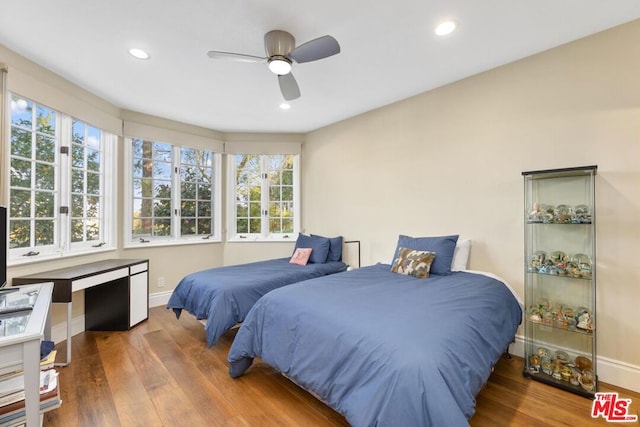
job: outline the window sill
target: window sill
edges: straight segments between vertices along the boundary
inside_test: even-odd
[[[125,244],[123,249],[137,249],[153,247],[179,246],[190,245],[197,245],[217,243],[221,243],[221,239],[217,239],[213,238],[206,239],[198,238],[200,239],[178,240],[150,240],[144,243],[136,241]]]
[[[237,237],[233,237],[228,239],[228,243],[295,243],[297,239],[297,235],[296,237],[282,238],[276,238],[254,237],[242,237],[244,238]]]
[[[37,263],[42,262],[47,262],[83,256],[90,256],[103,253],[116,251],[117,248],[113,247],[102,247],[100,248],[96,248],[89,251],[60,253],[61,252],[51,253],[44,253],[40,255],[32,257],[28,257],[9,259],[7,261],[7,268],[15,267]]]

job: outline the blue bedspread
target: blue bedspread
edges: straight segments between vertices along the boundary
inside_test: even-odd
[[[492,367],[513,339],[522,317],[521,307],[504,283],[484,275],[462,272],[422,279],[391,273],[389,265],[379,264],[352,271],[310,280],[276,290],[263,297],[251,310],[238,332],[228,355],[231,377],[241,376],[249,367],[254,357],[259,357],[302,387],[310,391],[343,415],[353,426],[448,426],[467,425],[475,410],[475,398],[489,377]]]
[[[271,260],[209,269],[189,274],[182,279],[173,292],[167,305],[179,317],[183,308],[199,319],[206,319],[205,329],[209,346],[213,345],[221,335],[238,322],[242,322],[249,311],[258,299],[271,290],[297,282],[346,270],[347,266],[341,262],[332,262],[321,264],[308,264],[304,266],[289,263],[289,257]]]

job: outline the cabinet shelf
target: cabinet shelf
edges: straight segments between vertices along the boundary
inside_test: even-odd
[[[560,330],[565,331],[569,333],[574,333],[578,334],[591,335],[594,333],[594,329],[589,330],[578,328],[572,329],[563,326],[559,326],[554,323],[546,323],[543,321],[537,321],[529,319],[526,319],[526,322],[535,325],[552,328],[556,330]]]
[[[596,315],[595,184],[596,166],[573,168],[523,172],[525,204],[524,227],[524,247],[525,263],[524,267],[525,307],[526,311],[524,324],[525,346],[524,376],[592,399],[598,388],[597,376]]]
[[[577,276],[569,274],[560,274],[546,273],[534,271],[527,271],[528,274],[556,277],[574,279],[579,280],[590,281],[592,280],[592,276]]]
[[[594,394],[594,390],[588,390],[584,388],[580,385],[575,385],[570,382],[563,380],[559,380],[541,371],[538,372],[528,371],[525,370],[523,373],[525,377],[527,377],[562,389],[588,398],[592,398]]]
[[[552,225],[565,226],[573,226],[588,225],[592,225],[592,222],[568,222],[564,223],[558,222],[551,222],[531,221],[526,220],[528,221],[524,222],[528,225],[532,225],[535,224],[548,226],[546,225],[554,226]]]

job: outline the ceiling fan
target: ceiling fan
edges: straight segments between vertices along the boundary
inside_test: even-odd
[[[281,92],[285,100],[293,100],[301,96],[297,82],[291,73],[292,62],[301,63],[310,62],[332,56],[340,52],[340,47],[338,43],[332,36],[328,35],[314,39],[296,47],[294,38],[290,33],[280,30],[273,30],[265,34],[264,39],[266,57],[262,57],[238,53],[219,51],[210,51],[206,54],[212,59],[229,59],[242,62],[267,62],[270,70],[277,75]]]

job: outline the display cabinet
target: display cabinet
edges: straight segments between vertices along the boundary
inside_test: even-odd
[[[597,165],[571,168],[523,172],[525,204],[524,220],[525,298],[525,376],[592,399],[597,390],[596,335],[596,296],[595,181]]]

